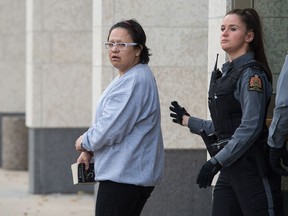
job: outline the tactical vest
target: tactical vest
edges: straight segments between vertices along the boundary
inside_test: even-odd
[[[211,116],[214,125],[215,133],[219,139],[230,138],[234,133],[237,128],[241,124],[242,112],[240,103],[236,100],[234,96],[234,92],[236,88],[236,83],[243,73],[248,67],[252,67],[262,71],[264,70],[263,66],[257,62],[250,62],[237,69],[233,68],[229,73],[222,77],[221,73],[218,69],[213,71],[211,77],[210,86],[208,94],[208,103]]]

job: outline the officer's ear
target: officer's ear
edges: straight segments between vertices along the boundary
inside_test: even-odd
[[[252,42],[254,38],[254,32],[253,31],[249,31],[246,35],[245,37],[245,41],[248,43]]]

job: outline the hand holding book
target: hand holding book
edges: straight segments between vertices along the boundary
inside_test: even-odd
[[[72,173],[73,179],[74,186],[76,184],[89,184],[97,182],[95,180],[94,163],[90,163],[88,169],[85,169],[85,164],[83,163],[75,163],[71,165],[71,166]]]

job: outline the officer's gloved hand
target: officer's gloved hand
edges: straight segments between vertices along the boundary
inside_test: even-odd
[[[288,153],[285,145],[281,148],[270,148],[270,157],[269,155],[270,164],[275,173],[285,176],[285,177],[288,176],[288,169],[284,169],[286,168],[281,165],[281,159],[283,163],[283,165],[288,167]]]
[[[197,177],[196,183],[198,184],[200,188],[206,188],[207,186],[211,186],[212,181],[214,177],[222,167],[220,163],[213,157],[203,165]]]
[[[171,114],[170,112],[170,117],[174,118],[171,120],[175,123],[179,123],[178,124],[182,125],[183,116],[185,115],[190,116],[189,112],[188,114],[185,108],[180,106],[177,101],[172,101],[171,104],[172,106],[169,107],[172,112]]]

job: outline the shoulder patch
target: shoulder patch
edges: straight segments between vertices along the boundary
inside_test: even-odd
[[[261,77],[257,74],[256,74],[252,76],[251,76],[249,80],[249,84],[248,89],[250,91],[254,91],[263,92],[262,81]]]

